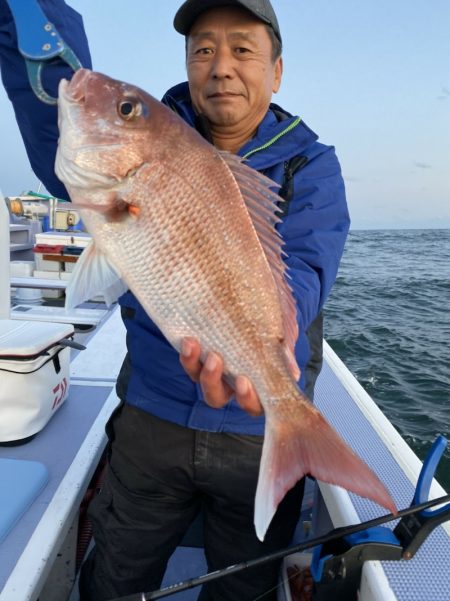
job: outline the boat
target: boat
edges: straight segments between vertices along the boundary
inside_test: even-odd
[[[76,581],[80,562],[90,543],[89,525],[86,521],[86,504],[101,484],[106,442],[104,427],[109,416],[118,403],[114,385],[125,353],[125,331],[117,305],[108,308],[100,302],[88,303],[80,309],[81,313],[62,316],[57,298],[46,314],[42,306],[28,305],[29,310],[18,315],[0,305],[0,318],[23,319],[40,308],[44,314],[32,317],[27,324],[64,320],[74,327],[74,340],[85,345],[85,350],[70,348],[70,384],[67,398],[43,429],[26,443],[13,446],[0,446],[0,463],[15,461],[15,465],[36,468],[30,477],[39,483],[25,492],[28,496],[10,519],[0,544],[0,601],[78,601]],[[315,404],[352,448],[371,466],[392,493],[399,509],[408,508],[414,500],[423,464],[328,344],[324,341],[324,365],[316,385]],[[357,585],[359,601],[444,601],[450,598],[450,521],[450,506],[441,505],[445,511],[411,559],[364,561]],[[383,510],[372,502],[335,486],[308,480],[302,511],[292,548],[301,545],[304,551],[285,552],[277,595],[280,601],[294,601],[287,571],[292,565],[308,566],[314,559],[313,542],[338,528],[373,520],[383,515]],[[162,588],[200,576],[207,571],[199,529],[194,524],[169,562]],[[430,499],[444,499],[446,492],[427,470],[422,489]],[[28,276],[16,277],[6,284],[43,290],[56,282],[37,281]],[[194,601],[200,592],[198,587],[177,588],[176,601]],[[385,526],[390,532],[396,523],[390,520]],[[5,273],[5,252],[1,273]],[[48,480],[42,480],[43,466]],[[328,595],[324,598],[352,598]],[[0,209],[5,205],[0,196]],[[343,572],[337,580],[345,580]]]

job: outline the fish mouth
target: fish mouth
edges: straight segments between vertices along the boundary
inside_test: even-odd
[[[59,85],[59,97],[63,96],[67,102],[79,103],[84,100],[86,93],[86,86],[88,81],[92,75],[92,71],[83,68],[77,70],[72,77],[70,81],[63,79]]]

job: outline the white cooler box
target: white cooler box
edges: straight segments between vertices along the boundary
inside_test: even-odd
[[[43,322],[36,322],[0,319],[0,444],[23,441],[41,430],[67,398],[70,381],[70,348],[61,344],[63,340],[72,337],[74,330],[72,325]]]

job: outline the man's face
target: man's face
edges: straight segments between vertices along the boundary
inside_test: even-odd
[[[266,113],[270,103],[272,94],[278,90],[281,81],[282,63],[280,58],[273,63],[272,58],[272,43],[265,25],[244,9],[225,7],[209,10],[202,13],[194,23],[188,36],[187,53],[187,68],[190,91],[193,104],[196,111],[205,115],[213,126],[220,128],[255,130]]]

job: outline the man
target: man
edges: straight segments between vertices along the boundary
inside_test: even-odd
[[[180,359],[130,291],[120,299],[127,336],[128,352],[116,387],[122,402],[106,426],[109,438],[109,467],[104,487],[90,508],[96,546],[81,571],[80,590],[82,601],[99,601],[159,587],[168,559],[199,511],[203,515],[205,552],[210,571],[265,554],[289,544],[299,516],[304,482],[299,482],[283,499],[262,544],[256,537],[253,524],[253,504],[264,432],[264,416],[251,382],[241,377],[234,392],[222,379],[222,362],[219,354],[209,353],[204,365],[199,362],[200,348],[197,340],[185,339]],[[302,121],[270,102],[282,79],[281,34],[273,8],[267,0],[189,0],[180,7],[173,22],[177,31],[186,36],[186,58],[188,81],[169,90],[162,100],[217,147],[243,156],[248,164],[279,183],[289,202],[279,229],[284,238],[300,333],[295,355],[302,374],[299,385],[305,387],[305,373],[310,353],[306,330],[318,315],[334,281],[349,225],[343,182],[333,148],[317,143],[317,137]],[[201,592],[201,601],[249,601],[257,598],[274,599],[279,566],[276,562],[207,584]]]

